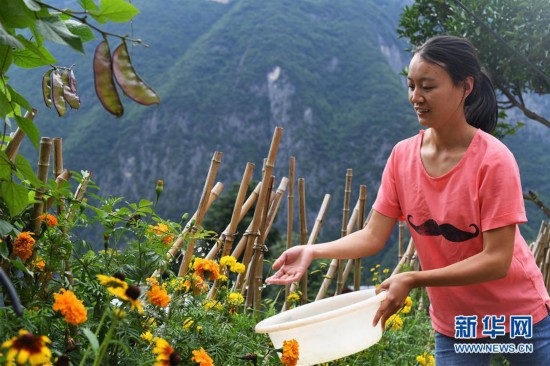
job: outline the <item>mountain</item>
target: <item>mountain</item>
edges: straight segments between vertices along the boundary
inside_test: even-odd
[[[143,198],[153,199],[156,179],[164,179],[165,189],[157,210],[161,216],[179,221],[184,212],[193,213],[197,206],[213,153],[221,150],[223,156],[217,179],[228,187],[241,179],[247,161],[255,164],[254,179],[260,180],[262,163],[267,154],[276,125],[284,128],[274,172],[277,182],[288,174],[289,156],[296,157],[296,176],[304,178],[306,186],[308,228],[312,227],[324,194],[331,194],[332,199],[321,237],[329,239],[339,235],[346,171],[353,169],[352,204],[357,200],[360,184],[367,184],[367,208],[374,200],[382,170],[393,145],[399,140],[416,133],[419,127],[409,103],[401,70],[408,63],[407,46],[395,32],[403,1],[345,0],[241,0],[217,2],[198,0],[165,0],[158,2],[136,0],[132,3],[142,11],[130,25],[113,26],[111,30],[143,39],[150,47],[132,47],[131,54],[136,70],[160,95],[162,104],[152,107],[140,106],[123,97],[126,113],[118,120],[103,110],[95,96],[91,66],[92,51],[99,41],[91,41],[84,56],[60,48],[54,54],[62,65],[75,65],[83,107],[61,118],[43,107],[40,91],[41,70],[14,70],[11,78],[28,86],[33,104],[40,107],[36,122],[43,135],[63,137],[65,166],[73,170],[90,170],[101,189],[100,195],[123,196],[133,201]],[[549,147],[548,133],[544,130],[538,144],[527,149],[517,136],[507,137],[505,142],[520,141],[515,146],[524,164],[537,164]],[[523,177],[525,183],[540,182],[544,197],[550,197],[549,182],[540,181],[540,170]],[[535,207],[528,207],[536,218],[527,231],[536,234],[541,217]],[[286,225],[284,205],[276,224]],[[28,146],[24,150],[33,160],[37,152]],[[118,41],[109,39],[113,50]]]

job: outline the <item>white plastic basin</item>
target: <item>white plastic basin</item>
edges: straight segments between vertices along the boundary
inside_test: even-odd
[[[385,292],[376,295],[374,289],[368,289],[344,294],[327,298],[291,309],[268,318],[258,323],[255,328],[256,333],[267,333],[276,349],[282,347],[283,341],[295,339],[299,345],[299,353],[298,366],[314,365],[338,359],[361,351],[371,346],[379,341],[382,335],[382,330],[379,324],[373,328],[372,321],[381,302],[385,297]]]

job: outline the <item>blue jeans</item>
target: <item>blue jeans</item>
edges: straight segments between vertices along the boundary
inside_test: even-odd
[[[520,365],[533,366],[537,366],[550,365],[550,313],[546,318],[533,325],[533,337],[529,339],[521,338],[517,338],[511,339],[508,334],[496,337],[495,339],[488,338],[468,339],[457,339],[446,336],[436,332],[435,341],[435,355],[436,365],[441,366],[490,366],[492,353],[456,353],[454,344],[502,344],[507,345],[514,344],[518,351],[522,345],[532,345],[532,353],[502,353],[512,366]]]

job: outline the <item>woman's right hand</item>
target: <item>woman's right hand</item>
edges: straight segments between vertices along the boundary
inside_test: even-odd
[[[290,284],[299,280],[308,268],[313,259],[313,247],[310,245],[298,245],[286,250],[273,264],[272,268],[278,271],[266,279],[266,283],[271,284],[279,284],[283,285]]]

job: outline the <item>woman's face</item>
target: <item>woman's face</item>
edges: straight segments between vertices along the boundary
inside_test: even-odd
[[[449,127],[459,123],[465,122],[464,108],[463,104],[466,97],[470,92],[473,85],[472,78],[468,78],[463,84],[458,85],[454,85],[450,76],[442,66],[426,61],[417,54],[412,59],[409,66],[408,81],[408,92],[409,100],[413,106],[418,118],[420,124],[426,127]]]

